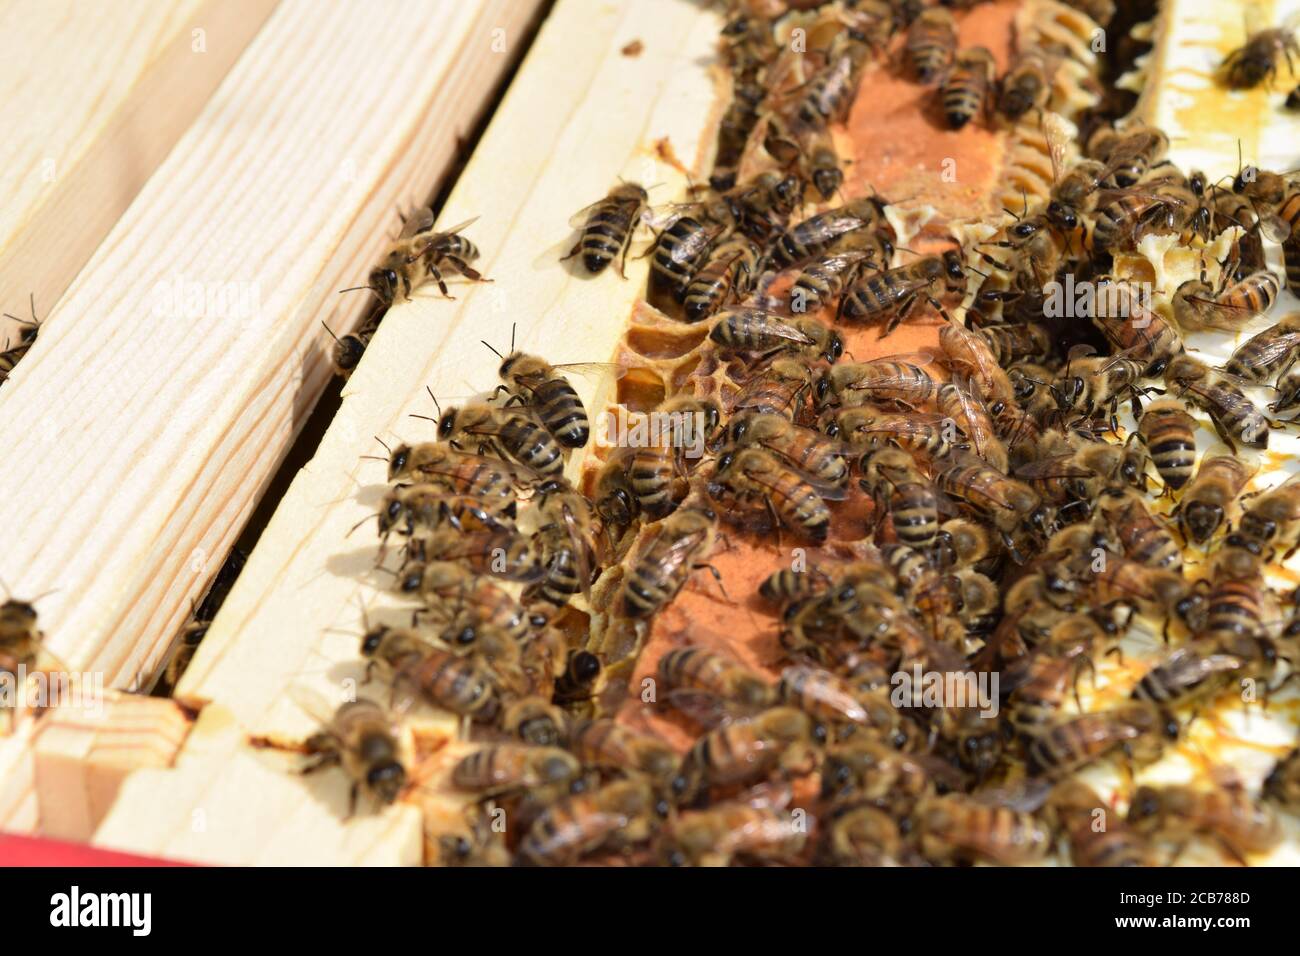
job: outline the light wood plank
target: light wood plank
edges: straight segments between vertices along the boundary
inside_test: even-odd
[[[190,600],[217,568],[331,373],[322,320],[345,327],[367,306],[362,295],[340,298],[334,290],[358,283],[398,225],[396,208],[421,202],[455,154],[457,136],[471,125],[539,4],[525,0],[395,0],[365,4],[292,0],[281,5],[48,319],[38,342],[0,393],[0,576],[23,596],[58,588],[38,606],[53,650],[74,669],[103,671],[110,686],[125,686],[157,662],[188,610]]]
[[[135,0],[89,3],[78,0],[11,0],[0,7],[0,163],[0,309],[27,318],[30,292],[41,315],[50,310],[160,163],[200,111],[279,0],[179,0],[169,3]],[[0,318],[0,343],[11,330],[8,321]]]
[[[654,194],[664,202],[679,197],[685,179],[656,157],[655,142],[667,136],[681,161],[699,172],[711,143],[718,103],[710,63],[720,23],[717,14],[687,0],[618,6],[589,0],[560,0],[441,217],[447,224],[479,214],[472,233],[484,251],[483,268],[493,285],[458,288],[452,304],[428,294],[391,311],[345,391],[344,403],[312,462],[297,476],[179,689],[179,696],[204,707],[174,770],[135,773],[96,835],[96,843],[192,859],[228,862],[413,862],[418,859],[419,815],[409,806],[339,822],[347,785],[341,774],[323,774],[307,783],[254,758],[244,742],[248,733],[300,736],[312,730],[312,720],[287,699],[289,686],[302,682],[336,694],[339,680],[357,676],[359,605],[391,601],[369,571],[375,556],[372,528],[347,538],[348,529],[372,510],[384,485],[385,467],[357,456],[379,450],[371,435],[424,439],[429,425],[406,419],[407,412],[430,412],[426,383],[445,396],[465,396],[492,386],[496,366],[478,339],[508,345],[512,323],[519,322],[518,345],[556,361],[605,361],[613,352],[646,277],[647,261],[629,261],[626,282],[612,269],[593,281],[559,265],[570,215],[606,192],[616,175],[662,185]],[[438,792],[424,800],[445,824],[457,810],[458,800]],[[433,780],[459,750],[452,742],[419,770]],[[588,407],[602,406],[601,382],[577,380]],[[207,810],[209,830],[197,834],[187,824],[194,808]],[[447,736],[455,730],[445,717],[427,722],[425,734]],[[618,51],[639,38],[645,51],[631,59]]]

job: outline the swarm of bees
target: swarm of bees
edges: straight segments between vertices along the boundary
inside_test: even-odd
[[[1300,812],[1300,750],[1281,755],[1258,794],[1226,771],[1198,784],[1137,784],[1135,774],[1190,743],[1192,725],[1211,703],[1256,687],[1262,700],[1291,682],[1300,652],[1300,593],[1275,592],[1265,573],[1300,547],[1300,480],[1249,492],[1278,413],[1300,406],[1300,312],[1246,339],[1221,368],[1186,350],[1185,332],[1243,329],[1300,279],[1300,180],[1247,168],[1228,186],[1174,165],[1165,133],[1099,107],[1068,141],[1043,120],[1066,49],[1023,47],[1000,76],[989,50],[959,47],[960,14],[942,6],[884,0],[838,0],[798,11],[808,48],[792,55],[782,23],[738,5],[720,37],[732,88],[707,185],[666,211],[651,207],[645,187],[624,181],[574,217],[576,266],[596,276],[625,261],[641,226],[655,225],[645,300],[672,323],[706,325],[693,374],[653,414],[688,426],[699,452],[670,432],[594,460],[580,480],[567,465],[590,442],[590,420],[563,367],[513,349],[500,357],[500,387],[487,399],[437,411],[437,441],[387,448],[388,491],[376,516],[382,554],[397,553],[393,590],[415,601],[408,625],[366,625],[360,655],[400,702],[420,701],[461,716],[477,748],[451,767],[448,786],[470,800],[463,832],[436,839],[433,860],[448,865],[568,865],[617,859],[646,864],[1014,865],[1040,863],[1059,851],[1078,866],[1169,865],[1195,840],[1242,864],[1282,841],[1281,815]],[[847,198],[830,128],[849,114],[864,69],[892,58],[934,94],[946,123],[1041,124],[1052,147],[1052,191],[954,236],[951,248],[923,255],[904,249],[896,205],[881,195]],[[774,674],[690,641],[638,663],[658,617],[688,585],[732,604],[751,601],[709,563],[715,553],[757,540],[812,556],[766,576],[751,607],[765,608],[784,654]],[[366,700],[344,705],[303,750],[348,772],[354,793],[385,805],[410,784],[391,712]],[[371,280],[391,302],[448,265],[473,279],[459,236],[412,231],[402,262],[420,275]],[[1125,268],[1154,238],[1196,251],[1201,267],[1156,306]],[[922,316],[940,322],[937,349],[857,360],[845,340],[869,327],[882,337]],[[1098,674],[1135,632],[1162,644],[1158,659],[1097,707]],[[628,718],[621,689],[635,669],[655,687],[654,709],[694,737],[684,749]],[[989,700],[935,699],[896,678],[924,672],[971,687],[992,680]],[[1052,287],[1069,277],[1098,291],[1086,315],[1063,316],[1048,306]],[[1089,772],[1110,765],[1123,773],[1117,796],[1103,798]],[[1207,419],[1225,448],[1199,457],[1198,419]],[[1233,59],[1233,76],[1268,75],[1248,49]],[[1287,280],[1268,269],[1264,242],[1282,242]],[[1103,26],[1116,14],[1110,2],[1072,3]],[[1271,386],[1277,400],[1262,409],[1251,394]]]

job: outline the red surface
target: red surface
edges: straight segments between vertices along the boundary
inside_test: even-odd
[[[0,834],[0,866],[13,867],[152,867],[189,865],[144,856],[103,850],[84,845],[39,838]]]

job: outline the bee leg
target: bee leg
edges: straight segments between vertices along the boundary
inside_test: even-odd
[[[724,598],[730,602],[731,600],[723,585],[721,574],[716,567],[711,564],[705,563],[699,563],[694,565],[695,569],[703,568],[708,570],[714,578]]]
[[[475,282],[492,282],[493,280],[485,277],[479,272],[468,264],[465,260],[457,256],[443,255],[443,261],[449,263],[463,276]]]
[[[354,782],[350,788],[349,799],[349,807],[348,812],[344,819],[349,819],[355,815],[359,789],[359,784]]]
[[[572,248],[567,255],[563,256],[559,261],[563,262],[576,256],[580,250],[582,245],[582,240],[580,239]]]

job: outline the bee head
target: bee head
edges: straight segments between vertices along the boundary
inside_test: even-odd
[[[834,363],[843,355],[844,349],[842,338],[838,332],[830,331],[828,338],[825,356],[828,362]]]
[[[390,482],[399,476],[405,471],[410,457],[411,449],[409,445],[401,444],[394,449],[390,457],[388,473],[388,478]]]
[[[400,283],[400,278],[398,272],[392,268],[381,266],[371,272],[368,279],[368,284],[382,302],[389,303],[393,302],[397,296]]]
[[[335,343],[334,352],[334,362],[339,370],[348,371],[355,369],[365,351],[365,345],[357,335],[351,333],[341,338]]]
[[[438,437],[444,440],[448,439],[454,432],[457,415],[458,410],[454,408],[450,409],[441,416],[438,426]]]
[[[405,785],[406,775],[403,767],[398,761],[390,761],[370,768],[366,776],[367,787],[384,803],[390,803],[394,802]]]
[[[367,632],[363,637],[361,647],[361,652],[363,656],[370,657],[374,656],[378,651],[382,643],[385,636],[389,633],[390,629],[385,625],[380,625]]]

